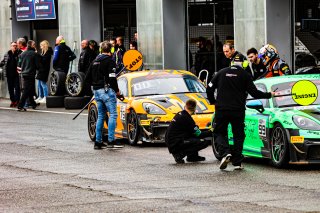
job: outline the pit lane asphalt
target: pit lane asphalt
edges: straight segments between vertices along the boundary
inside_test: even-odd
[[[266,161],[248,160],[244,163],[245,171],[233,171],[233,167],[229,166],[226,171],[220,171],[218,167],[219,162],[213,157],[211,146],[199,153],[208,159],[202,163],[187,163],[183,165],[176,165],[173,159],[169,154],[166,147],[162,145],[146,145],[133,147],[128,145],[122,150],[93,150],[93,144],[89,139],[87,132],[87,116],[82,114],[75,121],[71,120],[79,110],[50,109],[40,106],[38,110],[30,110],[26,112],[18,112],[14,109],[8,108],[8,101],[0,99],[0,212],[305,212],[309,211],[320,212],[319,198],[320,190],[320,174],[319,167],[293,167],[281,170],[270,167]]]

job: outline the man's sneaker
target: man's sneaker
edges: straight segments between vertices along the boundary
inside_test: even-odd
[[[122,148],[125,146],[119,141],[115,141],[114,145],[112,146],[115,148]]]
[[[114,146],[114,142],[109,142],[108,140],[107,144],[107,148],[113,148]]]
[[[102,149],[103,148],[107,148],[107,146],[103,141],[101,144]]]
[[[27,109],[23,107],[19,107],[18,106],[17,111],[21,111],[19,112],[23,111],[27,111]]]
[[[245,168],[241,165],[237,165],[239,166],[234,166],[234,170],[243,170]]]
[[[177,164],[181,164],[185,163],[184,159],[182,159],[186,156],[181,153],[176,153],[178,154],[172,154]]]
[[[39,97],[36,99],[35,98],[35,102],[38,103],[39,103],[39,101],[43,98]]]
[[[204,161],[207,159],[205,157],[199,156],[187,156],[187,159],[185,159],[189,162],[195,162]]]
[[[41,103],[45,104],[46,102],[46,97],[45,97],[41,99],[40,98],[39,103]]]
[[[222,158],[219,168],[222,170],[222,169],[226,169],[228,164],[230,161],[232,155],[231,154],[227,154],[226,156]]]
[[[99,143],[95,142],[94,147],[95,150],[98,150],[103,149],[102,144],[103,143]]]
[[[41,103],[37,103],[31,107],[34,109],[36,109],[40,104]]]

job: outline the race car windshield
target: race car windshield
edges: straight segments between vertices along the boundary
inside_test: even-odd
[[[279,97],[274,97],[273,100],[274,106],[277,107],[281,108],[282,107],[289,107],[300,106],[299,104],[294,101],[291,93],[292,86],[297,82],[293,81],[295,82],[289,82],[273,85],[271,89],[272,91],[276,90],[276,96],[281,96]],[[318,80],[314,80],[312,81],[317,87],[318,91],[320,91],[320,81]],[[317,99],[310,105],[320,105],[320,96],[318,95]]]
[[[157,95],[161,95],[175,93],[175,94],[180,93],[204,93],[205,89],[204,85],[199,82],[197,78],[193,77],[169,77],[167,76],[162,78],[156,77],[158,78],[147,79],[143,77],[136,78],[132,80],[132,95],[134,96]]]

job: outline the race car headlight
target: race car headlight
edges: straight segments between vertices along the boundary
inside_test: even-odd
[[[320,125],[314,121],[308,118],[301,116],[293,116],[293,121],[296,125],[298,127],[304,130],[320,130]]]
[[[143,103],[143,107],[145,111],[149,114],[159,114],[163,115],[166,114],[165,111],[156,105],[151,103]]]

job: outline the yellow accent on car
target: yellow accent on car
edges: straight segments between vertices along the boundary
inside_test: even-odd
[[[291,136],[291,140],[290,138],[291,143],[304,143],[304,136]]]

